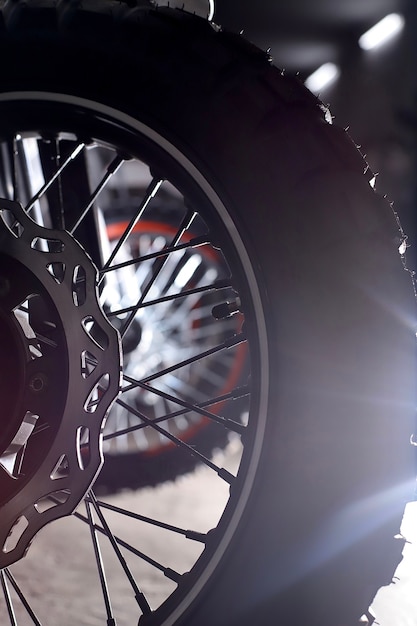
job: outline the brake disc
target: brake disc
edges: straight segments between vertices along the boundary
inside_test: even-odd
[[[35,223],[17,202],[1,199],[0,204],[0,515],[0,568],[6,567],[23,556],[35,534],[47,523],[71,513],[88,491],[103,464],[102,431],[106,416],[120,389],[121,365],[121,346],[118,332],[107,320],[98,303],[97,270],[84,250],[67,232],[46,228]]]

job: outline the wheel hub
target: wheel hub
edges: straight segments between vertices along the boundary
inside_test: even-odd
[[[97,271],[79,244],[66,232],[44,228],[35,223],[16,202],[0,199],[0,520],[0,569],[23,557],[35,533],[47,523],[71,513],[85,495],[98,473],[103,462],[101,434],[106,415],[120,388],[121,356],[119,335],[104,316],[97,299]]]

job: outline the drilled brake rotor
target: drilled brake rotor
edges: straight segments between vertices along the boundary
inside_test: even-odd
[[[103,463],[101,434],[106,415],[120,388],[121,352],[119,335],[103,314],[97,298],[97,270],[81,246],[66,232],[45,228],[35,223],[17,202],[1,199],[0,204],[0,535],[0,569],[23,557],[36,532],[47,523],[71,513],[88,491]]]

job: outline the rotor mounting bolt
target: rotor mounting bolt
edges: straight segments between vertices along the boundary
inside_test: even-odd
[[[44,391],[47,385],[47,379],[45,375],[41,373],[36,373],[31,379],[29,383],[29,386],[32,392],[36,393],[40,393]]]

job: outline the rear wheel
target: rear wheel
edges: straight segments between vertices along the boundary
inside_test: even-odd
[[[0,50],[15,61],[2,72],[0,102],[3,268],[18,266],[25,277],[25,291],[1,302],[3,326],[21,352],[14,368],[13,420],[1,449],[2,538],[1,571],[6,624],[18,610],[32,623],[65,623],[63,615],[52,617],[45,597],[62,594],[62,605],[72,620],[108,623],[118,615],[125,623],[229,626],[272,621],[288,626],[354,624],[367,609],[378,586],[388,582],[401,552],[400,542],[394,542],[412,477],[411,453],[413,368],[412,292],[398,255],[402,234],[388,205],[374,194],[362,159],[343,132],[328,123],[328,112],[296,81],[281,74],[260,51],[186,13],[92,2],[79,9],[68,3],[18,3],[4,7]],[[197,458],[204,502],[216,490],[220,508],[208,507],[202,519],[195,516],[195,499],[178,496],[188,483],[178,480],[176,496],[159,487],[157,513],[147,511],[147,491],[100,500],[91,486],[100,469],[104,481],[134,486],[169,478],[195,464]],[[120,456],[108,453],[102,469],[100,432],[106,409],[119,391],[104,430],[107,442],[147,430],[147,442],[168,440],[170,452],[162,469],[129,458],[120,477]],[[216,441],[232,441],[234,462],[226,467],[204,435],[190,439],[187,430],[192,420],[208,420]],[[98,594],[62,593],[74,576],[95,570]],[[120,212],[120,194],[135,180],[135,210],[125,221]],[[137,242],[142,223],[152,240],[157,231],[166,223],[163,241],[143,252]],[[33,362],[46,367],[60,382],[60,391],[32,374]],[[140,351],[153,333],[161,335],[149,354]],[[173,269],[162,290],[155,287],[171,262]],[[64,548],[70,536],[78,541],[70,557]],[[201,282],[193,268],[197,261],[207,270]],[[180,321],[167,325],[167,303]],[[155,319],[147,330],[146,309],[155,308]],[[47,581],[39,596],[34,580]],[[117,411],[123,411],[123,428],[117,426]],[[26,561],[18,562],[34,536]],[[123,358],[123,377],[118,381],[120,354]],[[7,356],[3,350],[1,368],[7,370]],[[194,310],[201,323],[189,324]],[[18,393],[29,385],[32,395]]]

